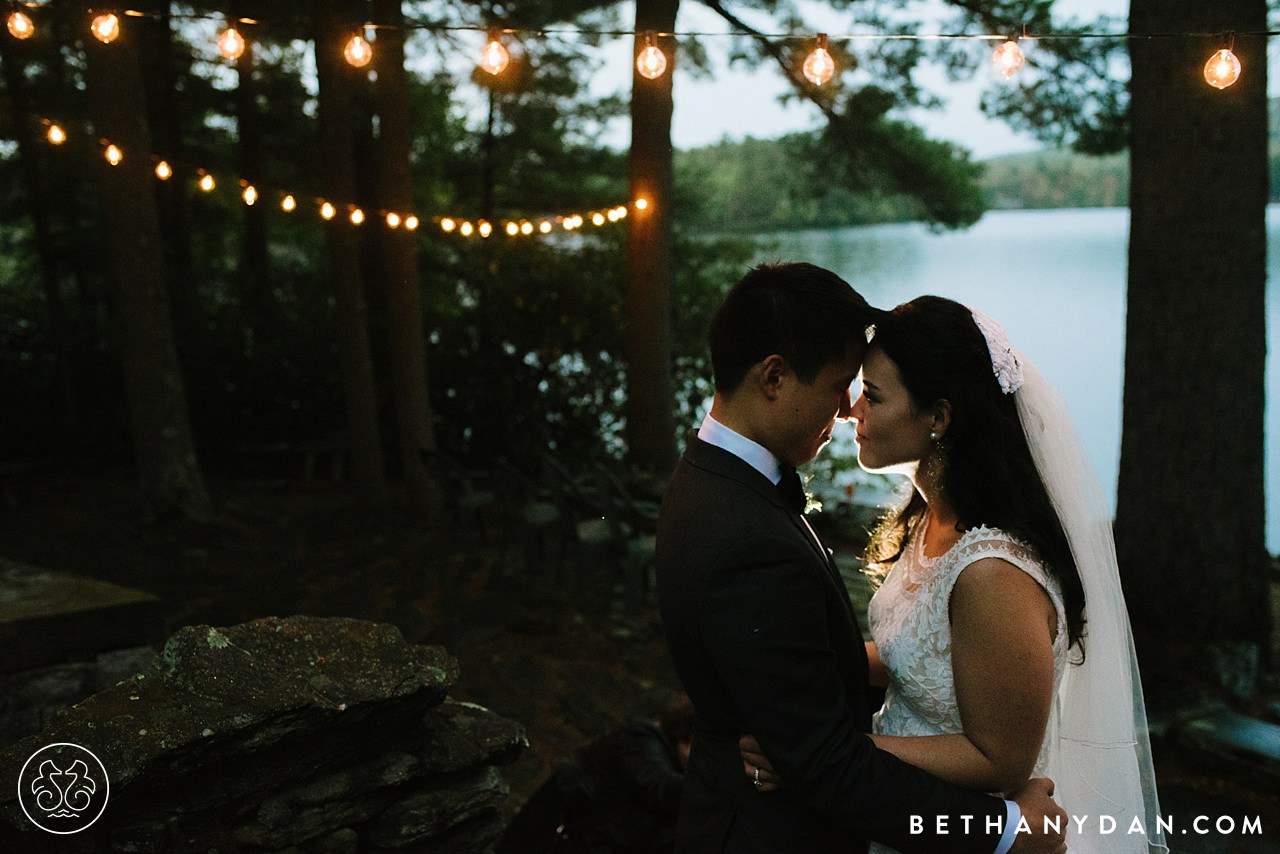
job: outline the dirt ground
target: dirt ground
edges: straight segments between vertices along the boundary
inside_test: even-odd
[[[452,695],[480,704],[527,726],[531,748],[506,771],[514,811],[559,759],[575,747],[631,719],[654,715],[680,693],[651,600],[629,611],[607,560],[583,548],[568,548],[562,565],[553,558],[530,565],[519,521],[490,511],[482,530],[476,518],[451,518],[430,527],[397,505],[375,511],[360,508],[341,486],[274,480],[209,482],[219,513],[215,524],[199,524],[186,520],[144,521],[127,472],[45,472],[0,484],[0,556],[49,569],[68,571],[150,592],[162,598],[167,632],[191,624],[229,625],[268,615],[346,616],[395,624],[410,641],[444,645],[459,661],[462,675]],[[1280,779],[1274,771],[1200,755],[1174,744],[1155,744],[1163,813],[1184,816],[1262,816],[1263,837],[1212,835],[1171,840],[1174,852],[1272,852],[1280,849]],[[1280,716],[1279,696],[1253,705]]]

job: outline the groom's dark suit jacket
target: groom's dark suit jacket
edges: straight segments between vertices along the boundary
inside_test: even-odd
[[[661,614],[672,659],[696,710],[696,728],[682,796],[677,851],[698,854],[713,852],[859,852],[874,838],[904,851],[993,852],[1000,834],[986,831],[988,816],[1004,820],[1003,801],[952,787],[874,747],[869,738],[868,664],[857,620],[829,553],[814,539],[800,514],[787,508],[775,486],[743,460],[694,436],[664,496],[657,538],[657,566]],[[737,740],[742,733],[754,733],[785,783],[777,792],[759,793],[744,773]],[[921,814],[926,833],[910,835],[909,816]],[[933,834],[938,814],[949,816],[947,836]],[[973,815],[968,835],[961,821]]]

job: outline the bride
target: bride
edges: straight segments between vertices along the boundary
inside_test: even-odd
[[[870,570],[884,579],[869,605],[871,681],[888,689],[873,729],[876,746],[957,785],[992,793],[1016,789],[1032,776],[1047,776],[1056,783],[1055,798],[1071,818],[1066,839],[1070,852],[1164,852],[1141,688],[1114,552],[1106,503],[1060,400],[1036,369],[1012,347],[998,323],[951,300],[926,295],[897,307],[878,325],[863,367],[862,393],[853,408],[860,467],[907,473],[914,487],[904,505],[886,516],[872,535],[867,554]],[[742,740],[746,773],[777,781],[749,735]]]

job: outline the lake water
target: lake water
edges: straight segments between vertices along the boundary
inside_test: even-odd
[[[1114,500],[1120,444],[1128,221],[1128,209],[991,212],[969,231],[935,234],[915,223],[766,235],[758,260],[806,260],[835,271],[855,285],[872,303],[886,308],[927,292],[949,297],[981,310],[1002,322],[1011,339],[1064,395],[1098,474]],[[1273,554],[1280,550],[1280,425],[1275,414],[1280,396],[1280,222],[1280,207],[1268,209],[1267,378],[1267,547]]]

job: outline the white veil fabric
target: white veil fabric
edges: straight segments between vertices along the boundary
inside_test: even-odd
[[[1072,854],[1103,852],[1168,852],[1162,829],[1143,696],[1133,639],[1120,580],[1107,502],[1060,396],[1021,353],[1015,353],[1024,380],[1014,393],[1019,416],[1036,466],[1064,530],[1084,588],[1086,621],[1083,664],[1074,648],[1058,690],[1045,739],[1049,747],[1048,776],[1056,782],[1055,799],[1068,814],[1067,843]]]

